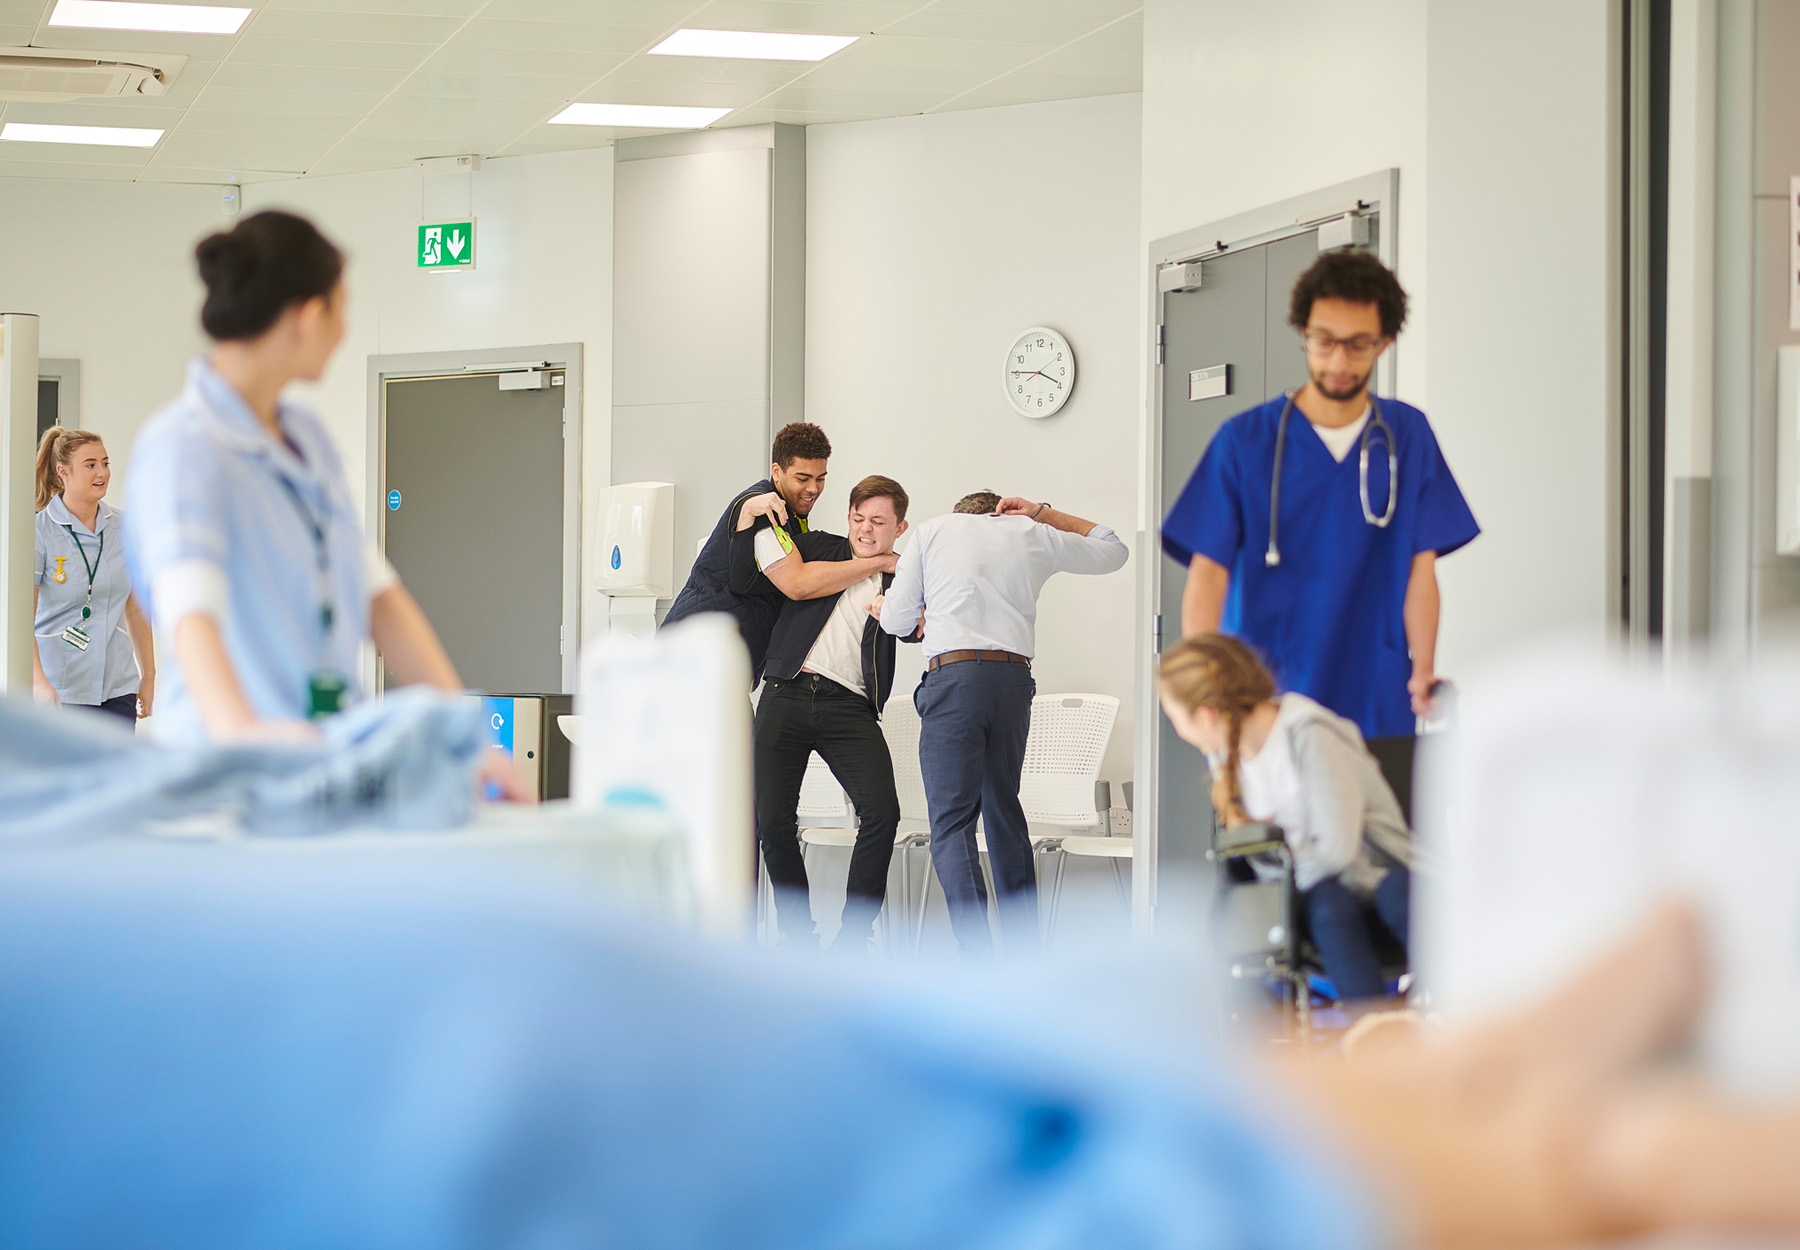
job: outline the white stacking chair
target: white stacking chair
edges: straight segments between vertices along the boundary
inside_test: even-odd
[[[1031,825],[1053,827],[1057,832],[1034,830],[1033,845],[1036,852],[1057,856],[1048,901],[1043,913],[1046,940],[1055,928],[1068,856],[1109,859],[1129,910],[1129,867],[1133,844],[1131,839],[1084,835],[1081,831],[1106,829],[1106,814],[1096,797],[1099,772],[1116,721],[1119,699],[1097,694],[1051,694],[1034,698],[1032,724],[1021,783],[1021,801]]]
[[[1036,696],[1033,701],[1031,725],[1021,777],[1020,799],[1029,825],[1034,853],[1059,853],[1074,831],[1104,829],[1105,816],[1095,798],[1100,768],[1116,719],[1120,701],[1114,696],[1072,693]],[[919,891],[916,931],[922,934],[926,891]],[[1078,839],[1077,855],[1085,853],[1085,841],[1116,841],[1129,849],[1128,839]],[[977,845],[986,865],[986,831],[977,825]],[[1050,905],[1054,909],[1062,877],[1059,858]],[[916,764],[917,720],[914,716],[913,756]]]

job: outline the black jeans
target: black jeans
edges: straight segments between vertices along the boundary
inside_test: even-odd
[[[792,681],[769,680],[758,705],[754,734],[754,772],[757,830],[765,864],[775,891],[780,932],[791,938],[812,933],[807,873],[798,839],[797,804],[808,760],[815,750],[826,762],[854,805],[859,821],[849,871],[841,937],[855,940],[869,933],[883,903],[900,812],[891,757],[873,708],[867,699],[823,677],[804,672]]]

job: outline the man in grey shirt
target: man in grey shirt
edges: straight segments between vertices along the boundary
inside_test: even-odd
[[[883,629],[905,638],[923,623],[926,670],[913,698],[921,719],[920,762],[930,808],[932,857],[963,957],[982,958],[993,952],[975,832],[977,817],[983,819],[1003,934],[1009,950],[1031,949],[1038,940],[1036,869],[1018,791],[1036,687],[1032,676],[1037,598],[1042,586],[1057,572],[1105,574],[1123,567],[1129,551],[1111,530],[1036,502],[981,491],[963,498],[952,513],[920,523],[898,564],[892,584],[876,607]]]

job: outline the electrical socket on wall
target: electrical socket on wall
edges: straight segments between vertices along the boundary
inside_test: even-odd
[[[1108,809],[1107,817],[1108,821],[1108,832],[1113,836],[1130,836],[1132,831],[1132,814],[1129,808],[1121,806],[1114,806]]]

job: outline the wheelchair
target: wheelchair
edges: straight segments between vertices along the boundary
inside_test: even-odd
[[[1212,844],[1206,856],[1216,869],[1212,924],[1215,947],[1222,956],[1227,977],[1225,1010],[1229,1018],[1238,985],[1274,986],[1284,1007],[1292,1009],[1298,1043],[1308,1047],[1314,1039],[1313,1010],[1315,996],[1336,1002],[1338,994],[1326,975],[1318,952],[1308,934],[1301,894],[1296,882],[1294,856],[1281,829],[1270,824],[1248,824],[1229,829],[1215,821]],[[1376,945],[1385,982],[1405,984],[1409,969],[1405,948],[1378,927]],[[1256,873],[1252,863],[1273,867],[1275,872]]]

